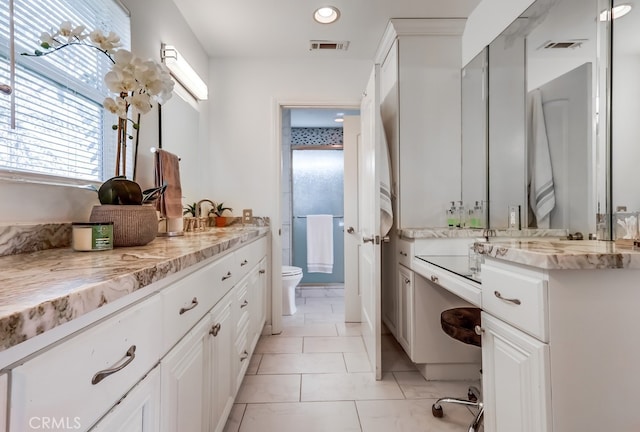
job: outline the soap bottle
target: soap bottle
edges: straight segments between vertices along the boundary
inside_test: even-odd
[[[484,228],[484,209],[481,201],[475,201],[475,204],[473,210],[473,217],[472,228]]]
[[[456,208],[457,216],[458,220],[456,221],[458,222],[456,226],[459,228],[461,228],[465,227],[467,220],[466,222],[466,217],[465,208],[462,201],[458,201],[458,204]]]
[[[450,208],[446,210],[446,214],[447,226],[450,228],[455,228],[458,223],[457,218],[457,214],[454,200],[449,203],[451,204]]]

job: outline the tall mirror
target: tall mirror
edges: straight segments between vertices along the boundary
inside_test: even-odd
[[[628,212],[640,212],[640,193],[638,183],[638,163],[640,159],[640,40],[637,33],[640,26],[640,4],[631,5],[627,2],[615,0],[613,14],[614,19],[611,23],[613,36],[612,67],[612,105],[611,109],[614,120],[611,125],[612,141],[612,206],[614,210],[619,207],[626,207]]]
[[[180,159],[180,178],[184,205],[191,204],[203,197],[199,178],[201,154],[199,132],[200,134],[200,113],[197,101],[176,83],[173,97],[163,104],[160,111],[161,119],[161,143],[163,149],[177,155]]]
[[[472,207],[476,203],[484,207],[488,199],[487,149],[488,137],[487,111],[488,107],[488,79],[487,60],[488,51],[487,47],[462,69],[461,77],[462,105],[462,179],[461,183],[462,187],[461,195],[463,201],[468,207]],[[479,224],[484,228],[486,220],[481,220]],[[476,219],[481,215],[473,215]]]
[[[600,156],[603,143],[598,141],[598,112],[605,112],[598,104],[598,81],[602,75],[600,69],[605,62],[599,52],[602,43],[599,0],[537,0],[502,35],[490,44],[490,145],[489,149],[491,218],[491,227],[504,228],[514,223],[509,209],[519,209],[519,225],[524,228],[561,229],[586,234],[596,232],[596,214],[606,212],[606,197],[602,195],[601,183],[606,180],[606,165]]]

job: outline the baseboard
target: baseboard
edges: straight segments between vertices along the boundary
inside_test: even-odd
[[[482,377],[480,371],[482,365],[471,363],[463,363],[461,364],[415,364],[418,370],[426,380],[449,380],[458,381],[478,380]]]

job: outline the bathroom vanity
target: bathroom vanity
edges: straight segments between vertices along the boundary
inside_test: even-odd
[[[471,304],[482,309],[482,344],[481,353],[485,432],[605,431],[635,431],[640,423],[640,413],[635,407],[637,365],[640,349],[634,338],[640,293],[637,288],[640,277],[640,251],[616,247],[613,242],[561,240],[557,238],[493,238],[489,242],[455,238],[399,239],[398,319],[394,333],[414,361],[427,361],[418,367],[427,379],[439,379],[437,373],[458,374],[453,379],[472,379],[473,359],[442,344],[448,342],[467,348],[464,344],[448,338],[440,328],[440,312],[447,308]],[[459,253],[470,243],[484,258],[479,275],[470,273],[464,264],[468,257]],[[430,310],[422,295],[439,302]],[[428,364],[438,358],[447,364]],[[403,284],[412,286],[407,296]],[[438,229],[432,235],[444,235]],[[463,230],[452,235],[465,235]],[[387,312],[385,322],[391,322]],[[427,352],[431,357],[419,357]]]
[[[43,251],[24,256],[15,255],[0,258],[2,307],[0,317],[0,429],[11,431],[38,430],[55,424],[57,429],[112,431],[125,427],[143,431],[222,430],[258,339],[266,321],[268,307],[268,227],[221,228],[174,238],[159,238],[145,247],[119,248],[105,252],[78,253],[66,248]]]
[[[637,306],[640,302],[638,283],[640,276],[640,252],[616,247],[612,242],[574,241],[507,240],[476,244],[477,248],[486,258],[482,270],[482,339],[483,395],[485,407],[485,431],[498,431],[635,431],[640,423],[640,415],[635,402],[638,387],[637,364],[640,348],[635,342],[634,332],[637,327]]]

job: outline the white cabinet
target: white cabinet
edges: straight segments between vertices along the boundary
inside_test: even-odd
[[[209,355],[210,331],[212,327],[211,314],[207,314],[200,321],[162,360],[161,365],[162,387],[162,415],[161,432],[195,431],[207,431],[209,423],[209,387],[207,383],[210,379],[209,366],[210,362]]]
[[[637,408],[637,374],[640,348],[632,334],[637,326],[637,306],[640,302],[638,286],[640,270],[634,269],[545,270],[486,256],[482,271],[483,380],[486,432],[539,431],[545,432],[586,431],[636,431],[640,422],[640,412]]]
[[[91,430],[91,432],[155,432],[160,430],[160,377],[159,368],[156,367],[141,381],[103,418]],[[76,424],[69,423],[62,429],[79,429]],[[79,424],[82,419],[78,419]]]
[[[159,296],[155,295],[111,317],[68,340],[33,358],[12,370],[10,431],[23,431],[32,419],[79,419],[83,431],[102,416],[157,363],[161,355],[161,306]]]
[[[8,374],[0,374],[0,431],[5,432],[6,430],[7,415],[8,397]]]
[[[211,401],[205,412],[210,409],[210,431],[217,432],[222,431],[232,406],[236,391],[233,358],[233,344],[235,324],[232,317],[233,291],[217,304],[211,314],[212,319],[211,336],[209,348],[210,363],[208,367],[211,374],[210,380],[207,384],[210,390]]]
[[[549,377],[549,346],[483,311],[482,316],[483,337],[482,342],[483,397],[485,409],[484,419],[485,431],[551,432]]]
[[[465,21],[454,19],[391,19],[376,55],[376,62],[381,64],[380,95],[382,120],[390,151],[396,201],[394,209],[397,228],[412,227],[443,226],[444,220],[443,210],[448,202],[460,196],[461,180],[460,162],[461,154],[461,38]]]
[[[410,356],[412,352],[411,343],[413,339],[413,329],[414,325],[413,308],[414,303],[413,296],[413,272],[400,264],[398,267],[398,279],[397,283],[398,293],[398,316],[397,339],[400,344]]]

